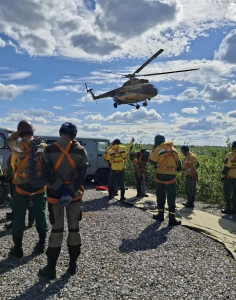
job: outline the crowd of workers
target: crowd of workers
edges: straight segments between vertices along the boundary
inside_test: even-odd
[[[51,230],[47,251],[47,265],[39,271],[39,275],[51,279],[56,278],[56,264],[60,254],[62,244],[64,227],[64,213],[66,212],[68,227],[67,245],[70,259],[68,268],[68,272],[72,275],[76,273],[77,261],[80,254],[81,240],[79,222],[82,218],[81,207],[81,202],[84,192],[83,184],[86,178],[88,159],[86,151],[75,138],[77,133],[77,127],[70,122],[63,123],[59,130],[59,140],[48,146],[42,138],[34,138],[34,129],[31,123],[21,120],[17,127],[17,131],[12,133],[7,142],[12,154],[8,161],[7,175],[10,189],[9,193],[12,198],[12,234],[14,245],[11,249],[9,254],[18,257],[23,257],[22,241],[25,228],[25,218],[27,209],[29,209],[29,227],[35,221],[37,231],[39,237],[34,249],[34,254],[42,254],[45,249],[46,234],[48,230],[46,214],[46,200],[48,204],[49,218],[51,225]],[[182,224],[175,218],[176,190],[176,174],[181,171],[185,185],[187,201],[184,205],[189,208],[193,208],[195,199],[199,163],[196,155],[191,152],[188,146],[181,146],[181,152],[184,158],[180,161],[179,155],[172,142],[166,142],[164,135],[157,135],[154,140],[154,144],[151,151],[144,149],[132,153],[134,139],[125,147],[118,138],[114,140],[105,153],[104,158],[110,168],[108,191],[110,201],[120,188],[120,201],[125,201],[125,171],[126,159],[130,158],[134,168],[134,174],[136,181],[137,197],[148,197],[146,189],[146,181],[149,161],[155,168],[156,193],[158,213],[152,217],[159,222],[164,221],[164,213],[166,198],[169,210],[169,227]],[[222,180],[224,184],[224,193],[226,206],[222,213],[236,213],[236,142],[232,142],[232,151],[227,154],[224,161],[222,172]]]

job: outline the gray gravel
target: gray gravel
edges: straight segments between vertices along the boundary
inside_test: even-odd
[[[8,253],[12,244],[11,231],[4,229],[6,208],[0,208],[0,238],[1,242],[0,257],[0,299],[22,300],[31,299],[109,299],[207,299],[236,299],[236,263],[224,246],[209,238],[199,233],[181,226],[173,227],[168,227],[167,220],[161,224],[154,221],[149,213],[113,200],[108,203],[106,196],[89,185],[87,189],[83,205],[83,219],[81,223],[81,230],[83,238],[83,244],[82,253],[79,259],[79,266],[77,275],[69,276],[66,272],[68,264],[68,256],[65,238],[63,247],[57,266],[57,279],[53,281],[38,278],[37,273],[40,267],[46,265],[46,255],[34,256],[32,252],[37,239],[36,228],[26,229],[24,239],[24,259],[8,259]],[[214,213],[219,213],[219,208],[209,207],[205,204],[197,203],[197,208]],[[180,197],[179,202],[184,202]]]

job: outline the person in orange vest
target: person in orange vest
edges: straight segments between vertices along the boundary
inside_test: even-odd
[[[122,201],[126,200],[125,195],[124,197],[125,191],[125,186],[124,182],[125,178],[125,162],[128,154],[133,146],[134,141],[133,137],[130,143],[127,147],[122,145],[119,139],[115,139],[112,146],[108,152],[107,158],[106,159],[109,164],[110,164],[111,168],[111,174],[109,182],[109,200],[113,199],[116,188],[116,184],[117,182],[119,186],[121,191],[120,201]]]
[[[185,190],[187,198],[187,202],[183,205],[188,208],[193,208],[194,206],[195,197],[196,193],[196,183],[198,180],[198,176],[197,169],[199,166],[199,162],[196,156],[196,155],[189,151],[189,147],[185,145],[181,147],[181,152],[184,156],[184,158],[182,162],[182,169],[183,173],[182,173],[185,184]]]
[[[148,197],[148,195],[146,193],[146,184],[148,168],[148,160],[150,153],[151,152],[145,149],[141,149],[140,151],[136,152],[131,152],[129,156],[132,163],[134,167],[134,177],[135,175],[137,193],[136,197]]]
[[[77,126],[69,122],[64,122],[59,130],[60,139],[46,148],[43,154],[43,172],[47,181],[47,197],[50,222],[52,226],[48,247],[46,252],[47,258],[47,264],[44,268],[40,269],[38,274],[49,279],[56,279],[56,264],[60,254],[64,228],[64,214],[66,210],[66,213],[69,233],[67,239],[67,243],[70,260],[68,270],[69,274],[75,275],[77,267],[77,261],[80,254],[81,242],[81,237],[80,233],[79,222],[82,218],[81,205],[84,192],[83,183],[85,182],[88,165],[88,160],[86,151],[75,138],[77,134]]]
[[[232,152],[227,153],[224,160],[222,171],[222,179],[224,186],[224,193],[225,209],[222,210],[222,213],[227,214],[236,214],[236,142],[235,140],[232,144]]]
[[[13,212],[13,219],[12,234],[14,243],[14,247],[11,249],[9,254],[19,257],[23,257],[22,240],[25,227],[25,220],[26,210],[30,202],[33,206],[33,210],[37,229],[39,235],[39,239],[33,251],[37,254],[43,253],[44,249],[47,230],[47,226],[45,210],[46,206],[46,199],[45,194],[46,186],[44,185],[39,187],[32,184],[30,174],[30,169],[34,164],[35,172],[34,176],[40,179],[42,168],[42,153],[46,146],[44,142],[39,143],[37,146],[34,154],[36,158],[34,162],[29,160],[32,153],[32,146],[34,142],[34,129],[31,123],[25,120],[18,122],[17,131],[12,133],[7,142],[8,145],[15,158],[15,163],[13,177],[14,191]]]
[[[181,221],[177,221],[175,217],[175,213],[176,189],[176,175],[181,169],[181,162],[177,150],[173,146],[173,142],[165,142],[165,137],[162,135],[157,135],[154,140],[155,144],[153,145],[152,152],[149,157],[149,161],[156,164],[156,190],[157,202],[158,214],[153,216],[153,218],[161,222],[164,221],[164,210],[166,198],[167,195],[167,200],[169,208],[169,226],[181,225]]]

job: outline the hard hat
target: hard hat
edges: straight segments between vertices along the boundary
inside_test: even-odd
[[[232,143],[232,149],[236,149],[236,141],[235,141],[233,142]]]
[[[72,123],[68,122],[66,122],[62,124],[59,130],[59,133],[60,135],[63,134],[69,135],[71,138],[75,138],[77,134],[77,126]]]
[[[150,151],[149,150],[145,150],[143,153],[143,158],[146,160],[148,160],[150,153]]]
[[[184,153],[185,152],[189,151],[189,147],[185,145],[183,145],[182,147],[181,145],[181,149]]]
[[[162,135],[156,135],[154,139],[155,144],[158,145],[162,143],[163,142],[165,142],[165,137]]]
[[[19,122],[17,126],[17,130],[19,133],[20,137],[26,136],[30,136],[33,135],[34,129],[31,123],[25,120],[23,120]]]

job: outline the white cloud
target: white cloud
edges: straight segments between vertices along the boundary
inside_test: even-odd
[[[25,91],[27,91],[35,89],[36,87],[32,85],[28,85],[18,86],[13,84],[7,85],[3,85],[5,84],[0,83],[0,100],[12,100],[16,98],[19,95]]]
[[[185,108],[181,109],[182,114],[183,113],[190,114],[198,114],[198,107],[188,107],[190,108]]]
[[[219,101],[219,102],[231,100],[236,100],[236,84],[232,83],[229,83],[224,85],[218,86],[214,86],[213,84],[209,83],[207,83],[203,91],[201,93],[205,101]]]
[[[165,45],[165,56],[177,55],[190,48],[190,43],[200,35],[204,35],[210,28],[218,28],[234,20],[235,4],[231,1],[225,0],[219,1],[211,0],[207,1],[201,0],[197,2],[193,0],[170,0],[166,1],[158,0],[129,0],[121,2],[114,0],[97,0],[94,6],[88,5],[87,1],[77,0],[53,0],[49,1],[29,0],[14,1],[0,0],[0,31],[10,38],[7,44],[13,46],[17,52],[26,52],[32,56],[62,56],[93,60],[106,60],[110,58],[125,57],[150,57],[157,49],[157,45]],[[1,45],[5,45],[4,40]]]
[[[54,109],[58,110],[62,110],[64,108],[61,106],[53,106]]]
[[[95,122],[104,120],[104,118],[101,114],[97,114],[95,115],[89,115],[85,117],[85,120],[88,121]]]
[[[227,115],[232,118],[236,118],[236,110],[230,112],[229,111]]]
[[[16,73],[6,73],[0,74],[0,80],[2,81],[6,81],[17,80],[26,78],[30,76],[31,76],[31,72],[18,72]]]
[[[2,39],[0,37],[0,48],[4,48],[6,46],[6,42]]]
[[[198,92],[196,88],[189,88],[187,89],[176,97],[176,100],[184,101],[187,100],[195,100],[197,98],[198,94]]]
[[[65,91],[78,93],[81,91],[79,90],[80,86],[78,85],[62,85],[58,86],[51,88],[44,89],[44,91],[52,92]]]
[[[235,64],[236,62],[236,29],[234,29],[224,38],[220,46],[218,51],[215,52],[215,59],[217,59],[230,63]],[[236,14],[236,10],[235,8],[235,12]],[[235,6],[236,8],[236,3]]]
[[[139,110],[135,109],[130,110],[132,111],[122,112],[117,112],[111,115],[106,118],[106,121],[120,123],[124,122],[125,123],[143,123],[153,121],[158,121],[162,118],[161,117],[154,109],[147,110],[146,108],[142,108],[142,106]]]

